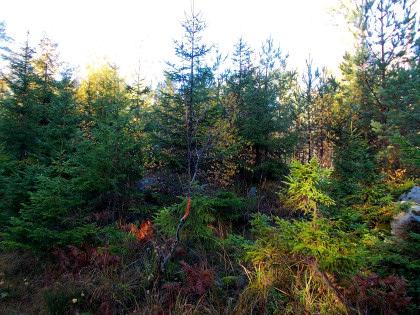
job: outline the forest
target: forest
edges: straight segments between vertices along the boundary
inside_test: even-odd
[[[221,55],[205,37],[205,12],[190,10],[182,22],[183,36],[174,41],[172,62],[167,64],[162,82],[150,87],[140,76],[131,82],[125,80],[113,62],[90,68],[85,77],[77,78],[59,57],[59,45],[46,36],[33,47],[29,38],[15,49],[4,21],[0,27],[0,314],[68,314],[72,315],[155,314],[420,314],[420,41],[415,0],[355,0],[340,9],[355,40],[355,50],[344,55],[337,75],[307,59],[303,72],[293,68],[276,40],[270,37],[259,47],[250,47],[245,36],[232,43],[233,55]]]

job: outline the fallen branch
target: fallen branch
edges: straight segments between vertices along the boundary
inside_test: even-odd
[[[190,195],[187,199],[187,202],[185,210],[183,215],[180,219],[177,228],[175,238],[175,240],[171,246],[171,247],[167,255],[162,258],[160,264],[160,274],[164,274],[167,264],[171,259],[176,248],[180,241],[180,237],[179,235],[182,228],[190,214],[191,203],[191,199]]]
[[[346,307],[348,312],[351,313],[357,313],[358,315],[358,310],[352,306],[341,292],[336,286],[330,279],[326,273],[320,270],[316,261],[315,260],[311,260],[308,264],[313,273],[317,276],[328,289],[329,291],[333,293],[338,300],[340,302]]]

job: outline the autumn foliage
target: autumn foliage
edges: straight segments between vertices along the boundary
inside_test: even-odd
[[[79,248],[78,247],[69,245],[64,248],[58,248],[53,251],[53,254],[57,260],[60,270],[64,272],[71,272],[76,273],[80,271],[84,267],[94,266],[99,268],[103,268],[118,264],[120,261],[120,257],[110,254],[107,249],[92,248],[87,246]]]
[[[353,302],[357,308],[365,314],[376,313],[391,315],[401,313],[399,312],[409,305],[411,298],[407,296],[407,283],[403,278],[396,276],[381,277],[373,272],[365,276],[357,275],[353,278],[354,284],[348,289],[347,293],[349,300]]]
[[[184,261],[180,262],[185,277],[183,283],[168,283],[163,286],[165,289],[171,292],[182,292],[183,294],[195,296],[202,296],[213,286],[214,282],[214,271],[202,264],[190,265]]]
[[[126,224],[119,223],[119,225],[120,229],[128,232],[134,236],[138,241],[145,241],[149,240],[153,238],[154,234],[153,224],[152,224],[151,220],[145,220],[145,221],[141,223],[139,227],[132,223]]]
[[[135,224],[130,224],[130,232],[135,236],[137,240],[141,241],[144,240],[148,240],[152,238],[153,236],[153,228],[151,220],[147,220],[142,223],[141,224],[139,228],[134,225]]]

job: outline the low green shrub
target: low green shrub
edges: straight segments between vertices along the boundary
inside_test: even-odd
[[[212,197],[208,196],[194,196],[191,200],[191,212],[186,222],[182,231],[182,236],[194,241],[198,241],[206,245],[214,244],[216,238],[215,231],[217,222],[226,223],[234,221],[238,219],[243,215],[247,208],[245,200],[236,196],[232,193],[226,192],[221,192]],[[160,232],[167,236],[174,236],[180,218],[184,213],[186,205],[186,199],[182,203],[161,209],[156,216],[154,222]]]

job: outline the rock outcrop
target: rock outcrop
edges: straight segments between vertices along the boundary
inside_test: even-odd
[[[411,190],[402,195],[399,199],[401,203],[408,203],[409,207],[406,212],[401,212],[395,217],[391,223],[392,234],[398,237],[405,237],[409,232],[413,232],[420,233],[420,186],[414,186]]]

